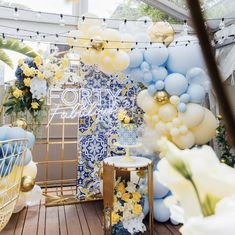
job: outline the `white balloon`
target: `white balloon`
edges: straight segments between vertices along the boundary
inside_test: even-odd
[[[21,176],[30,176],[35,179],[37,174],[37,166],[35,162],[31,161],[28,165],[25,166],[23,170],[23,175]]]
[[[39,205],[42,198],[42,191],[40,186],[36,185],[35,185],[33,189],[30,191],[26,193],[25,194],[26,201],[26,205],[31,206]]]
[[[195,143],[195,138],[192,132],[188,131],[186,134],[182,135],[180,135],[173,137],[173,141],[179,148],[184,149],[191,148]]]
[[[24,193],[20,192],[18,199],[17,199],[15,207],[13,213],[17,213],[21,211],[26,205],[26,199]]]

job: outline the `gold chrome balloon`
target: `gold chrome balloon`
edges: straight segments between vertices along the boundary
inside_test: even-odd
[[[27,123],[25,119],[24,118],[20,118],[18,119],[12,123],[13,127],[20,127],[25,130],[27,129]]]
[[[175,33],[173,27],[167,22],[157,22],[149,29],[148,34],[149,36],[151,41],[154,42],[160,43],[164,43],[167,45],[169,45],[174,39],[174,35]]]
[[[101,50],[103,48],[104,44],[104,43],[101,37],[99,36],[94,37],[91,41],[91,47],[96,50]]]
[[[35,179],[30,176],[25,176],[24,177],[23,176],[21,180],[21,184],[20,188],[21,192],[28,192],[32,190],[35,185]]]
[[[169,99],[169,98],[168,94],[164,91],[159,91],[155,94],[154,98],[158,103],[163,104],[168,103]]]

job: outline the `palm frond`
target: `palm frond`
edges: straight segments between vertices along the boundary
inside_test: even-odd
[[[33,58],[37,56],[38,54],[35,52],[33,50],[30,46],[24,45],[22,48],[19,41],[18,40],[9,38],[6,43],[3,43],[3,39],[0,39],[0,49],[2,49],[11,50]]]
[[[6,64],[10,67],[13,68],[13,64],[11,59],[10,58],[5,52],[4,50],[0,49],[0,60]]]

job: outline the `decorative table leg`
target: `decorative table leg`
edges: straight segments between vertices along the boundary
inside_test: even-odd
[[[154,234],[153,233],[153,161],[152,163],[148,165],[148,193],[149,209],[149,231],[150,235]]]

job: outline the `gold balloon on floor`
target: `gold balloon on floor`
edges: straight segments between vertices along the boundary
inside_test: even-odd
[[[161,104],[166,104],[167,102],[168,104],[169,98],[168,94],[164,91],[160,91],[156,93],[154,97],[154,98],[157,102]]]
[[[150,38],[151,41],[154,42],[160,43],[164,43],[167,45],[169,45],[174,39],[174,35],[175,33],[173,27],[167,22],[156,22],[149,30],[148,34]]]
[[[13,127],[20,127],[25,130],[27,129],[27,122],[24,118],[20,118],[18,119],[12,123]]]
[[[20,188],[21,192],[28,192],[32,190],[35,184],[35,179],[30,176],[24,176],[23,178],[22,176],[21,182],[21,186]]]

